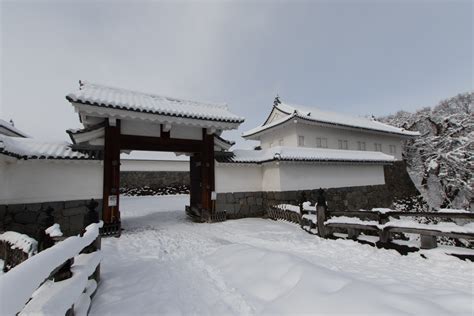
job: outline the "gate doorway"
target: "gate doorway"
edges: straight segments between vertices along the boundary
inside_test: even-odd
[[[195,221],[204,222],[212,221],[215,212],[213,200],[215,195],[215,162],[214,158],[215,140],[225,130],[236,129],[244,120],[231,113],[226,106],[183,100],[82,82],[80,82],[80,90],[66,96],[78,114],[85,129],[69,132],[77,149],[100,150],[103,158],[103,185],[102,218],[104,222],[104,233],[110,235],[120,234],[120,152],[137,150],[150,151],[162,151],[188,154],[190,158],[190,205],[186,207],[187,214]]]

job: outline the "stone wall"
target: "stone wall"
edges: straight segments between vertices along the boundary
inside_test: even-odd
[[[170,186],[185,185],[189,186],[190,182],[190,176],[189,172],[185,171],[122,171],[120,174],[120,184],[122,188],[141,188],[147,186],[155,189]]]
[[[328,208],[335,211],[369,209],[376,207],[390,207],[395,199],[419,195],[406,170],[405,162],[397,162],[391,166],[384,167],[386,185],[361,186],[338,188],[330,188],[325,190]],[[254,192],[220,193],[217,194],[216,207],[217,212],[226,210],[228,219],[263,216],[270,205],[283,204],[298,204],[302,199],[304,193],[304,200],[316,201],[318,195],[317,188],[313,190],[286,191],[278,192]]]
[[[54,223],[59,223],[64,236],[70,236],[79,234],[88,223],[85,217],[91,208],[98,212],[99,219],[101,218],[102,200],[78,200],[76,201],[54,202],[6,205],[0,205],[0,231],[14,231],[26,234],[33,238],[39,240],[45,229]]]

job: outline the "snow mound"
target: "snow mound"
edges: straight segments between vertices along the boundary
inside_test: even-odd
[[[431,290],[424,291],[400,284],[378,284],[374,281],[357,280],[347,273],[340,271],[334,271],[289,254],[255,247],[249,245],[235,244],[222,247],[207,257],[207,261],[219,271],[230,287],[236,288],[255,309],[255,314],[276,315],[289,314],[370,314],[374,315],[411,314],[437,315],[444,314],[470,314],[471,298],[467,293],[441,293]]]

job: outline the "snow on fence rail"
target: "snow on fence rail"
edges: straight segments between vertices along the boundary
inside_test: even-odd
[[[399,219],[405,217],[417,217],[440,218],[474,220],[474,213],[461,210],[452,210],[436,212],[400,212],[384,208],[377,208],[369,211],[365,210],[355,211],[329,211],[326,206],[320,207],[313,206],[311,209],[306,202],[299,206],[283,204],[270,207],[267,213],[268,217],[276,220],[281,219],[300,224],[303,229],[313,234],[317,224],[317,232],[320,237],[329,237],[333,235],[335,229],[343,229],[347,230],[349,238],[356,239],[362,231],[372,231],[378,233],[379,237],[379,243],[386,246],[392,241],[392,235],[395,233],[411,233],[420,235],[422,249],[429,249],[437,247],[436,236],[443,236],[458,239],[464,239],[470,241],[474,240],[474,222],[463,225],[458,225],[452,222],[442,222],[435,224],[424,224],[409,220]]]
[[[87,314],[88,306],[83,305],[90,302],[90,295],[94,292],[97,285],[96,281],[88,280],[92,276],[99,279],[99,269],[101,259],[99,229],[103,226],[102,222],[89,225],[82,236],[72,236],[41,252],[25,261],[0,277],[0,295],[2,299],[0,310],[0,315],[48,315],[52,314],[63,315],[70,311],[76,314]]]
[[[38,246],[38,242],[32,238],[27,235],[18,233],[18,232],[9,231],[4,233],[0,234],[0,259],[4,260],[4,264],[3,271],[6,272],[26,260],[33,255],[37,253]]]

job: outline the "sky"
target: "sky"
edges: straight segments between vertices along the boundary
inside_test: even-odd
[[[0,1],[0,118],[14,120],[16,127],[39,139],[67,140],[66,129],[81,127],[77,115],[64,96],[78,88],[78,80],[83,80],[141,91],[194,100],[227,103],[232,111],[246,119],[238,131],[226,132],[224,137],[238,141],[237,147],[249,147],[240,137],[241,132],[262,124],[270,110],[277,93],[282,101],[356,115],[384,115],[403,110],[413,111],[422,107],[435,105],[441,100],[473,89],[473,3],[469,1],[414,0],[346,1],[153,1]]]

